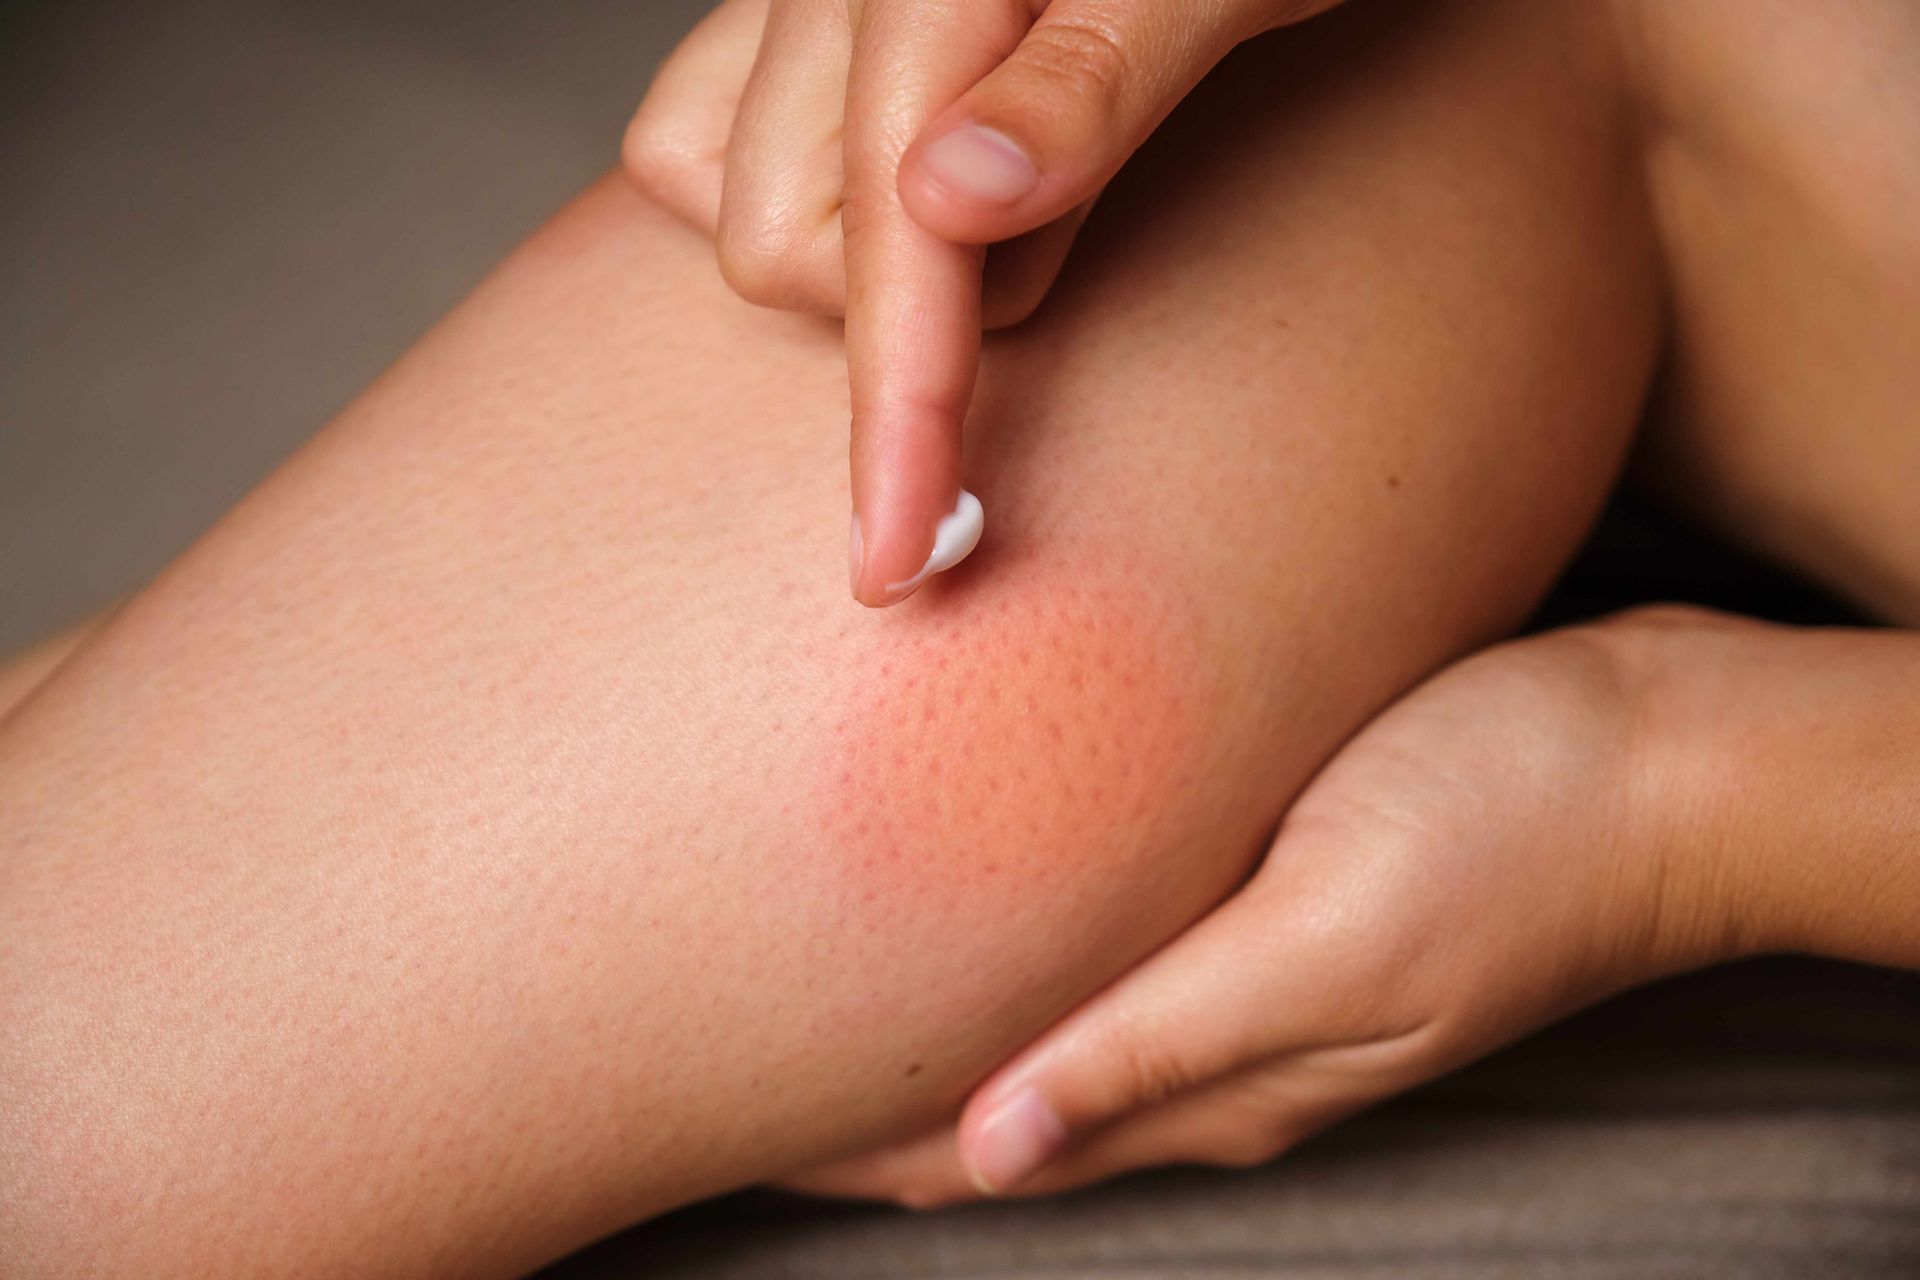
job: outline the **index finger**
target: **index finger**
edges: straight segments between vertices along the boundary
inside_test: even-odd
[[[854,515],[850,570],[855,599],[877,608],[903,600],[931,574],[959,562],[978,538],[980,506],[961,490],[962,426],[977,371],[980,346],[982,249],[943,241],[914,223],[899,201],[897,175],[899,160],[928,119],[960,96],[1016,46],[1027,22],[1026,0],[868,0],[856,18],[846,114],[846,202],[843,212],[847,277],[846,336],[852,411],[851,463]]]

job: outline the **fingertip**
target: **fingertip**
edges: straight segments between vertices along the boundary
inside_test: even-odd
[[[1017,1189],[1065,1147],[1069,1131],[1058,1113],[1038,1090],[1027,1086],[1013,1092],[973,1124],[962,1127],[961,1160],[973,1185],[984,1195],[995,1196]]]
[[[939,517],[931,531],[931,538],[898,527],[888,530],[895,543],[875,548],[867,535],[867,525],[857,513],[853,520],[850,550],[850,566],[855,600],[870,607],[883,608],[902,602],[931,577],[949,570],[968,557],[977,546],[984,530],[984,509],[978,497],[963,488],[950,511]],[[891,576],[916,563],[918,568],[902,577]],[[925,528],[925,520],[907,522]]]
[[[1005,131],[970,120],[937,123],[913,143],[903,157],[898,172],[898,195],[909,216],[927,232],[956,244],[983,245],[1008,240],[1050,220],[1035,216],[1032,207],[1041,190],[1043,176],[1029,148]]]
[[[1036,190],[1040,175],[1028,149],[1008,133],[973,120],[964,120],[936,131],[919,144],[912,155],[920,171],[931,184],[953,200],[994,210],[1012,207]]]

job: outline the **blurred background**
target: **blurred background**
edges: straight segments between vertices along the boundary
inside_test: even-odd
[[[620,133],[659,61],[707,8],[706,0],[571,0],[561,5],[472,0],[17,0],[0,6],[0,280],[0,653],[138,587],[355,394],[563,200],[616,161]]]

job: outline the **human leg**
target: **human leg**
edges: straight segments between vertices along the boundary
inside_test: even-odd
[[[1012,1047],[1194,916],[1243,873],[1290,793],[1362,717],[1425,670],[1518,621],[1581,532],[1623,448],[1653,344],[1650,268],[1607,58],[1582,7],[1457,5],[1333,18],[1250,50],[1114,194],[1048,309],[988,352],[969,467],[995,522],[969,570],[881,617],[845,601],[833,522],[845,508],[841,353],[831,326],[749,311],[723,292],[702,244],[613,184],[599,186],[558,218],[346,414],[124,610],[0,731],[0,976],[10,1014],[0,1047],[11,1234],[44,1271],[90,1246],[105,1270],[505,1273],[632,1219],[931,1121]]]

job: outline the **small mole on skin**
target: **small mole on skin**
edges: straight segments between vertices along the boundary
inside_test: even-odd
[[[912,1077],[920,1074],[923,1069],[923,1063],[916,1062],[909,1065],[905,1072],[905,1076]]]
[[[1400,478],[1396,475],[1388,475],[1387,482],[1388,487],[1396,489],[1400,487]]]

